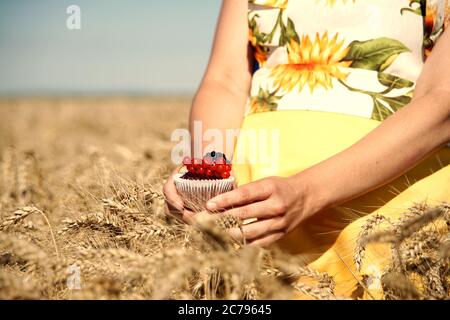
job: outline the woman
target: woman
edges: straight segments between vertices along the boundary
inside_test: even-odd
[[[445,0],[252,0],[224,0],[217,29],[210,62],[191,110],[191,131],[194,121],[202,121],[203,129],[218,128],[224,132],[229,128],[276,130],[279,140],[275,167],[249,161],[256,145],[244,137],[239,138],[234,156],[245,160],[243,165],[234,165],[239,188],[208,201],[207,209],[234,215],[244,220],[257,218],[243,227],[243,235],[250,244],[264,246],[275,244],[291,252],[312,254],[310,267],[333,276],[337,284],[336,293],[347,296],[355,295],[357,281],[365,277],[376,277],[384,268],[389,252],[387,248],[375,247],[367,252],[364,261],[355,261],[353,253],[358,235],[367,220],[379,214],[394,220],[414,204],[426,202],[431,205],[450,200],[450,151],[446,145],[450,139],[450,32],[443,32]],[[187,222],[194,214],[186,210],[169,177],[164,189],[168,203],[180,211]],[[216,151],[225,150],[224,145],[215,145]]]

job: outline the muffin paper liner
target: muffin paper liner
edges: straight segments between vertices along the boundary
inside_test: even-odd
[[[201,210],[205,208],[205,205],[208,200],[218,195],[232,190],[235,180],[233,176],[227,179],[199,180],[190,180],[181,178],[183,174],[176,174],[174,178],[175,185],[178,191],[185,202],[185,206],[193,210]]]

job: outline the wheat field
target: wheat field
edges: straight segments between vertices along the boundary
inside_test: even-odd
[[[280,251],[249,247],[229,238],[224,229],[241,225],[238,220],[226,216],[214,221],[207,215],[200,214],[196,225],[188,226],[167,215],[161,190],[163,182],[173,168],[170,159],[171,147],[170,134],[175,128],[187,127],[189,98],[125,98],[4,98],[0,100],[0,299],[291,299],[300,296],[313,299],[336,299],[333,277],[306,268],[302,257],[291,256]],[[445,203],[433,209],[421,203],[404,214],[405,218],[379,230],[383,217],[373,217],[362,230],[355,254],[355,263],[363,263],[366,244],[376,241],[391,243],[394,253],[391,265],[381,278],[385,299],[449,299],[449,240],[450,206]],[[309,278],[305,283],[293,282],[299,277]],[[362,293],[365,289],[364,279],[359,279]]]

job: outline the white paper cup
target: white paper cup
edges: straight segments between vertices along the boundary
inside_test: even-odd
[[[201,180],[185,179],[181,178],[184,174],[175,174],[174,179],[175,185],[179,193],[184,200],[185,206],[193,210],[204,210],[207,201],[218,195],[232,190],[234,184],[235,178],[231,177],[227,179],[205,179]]]

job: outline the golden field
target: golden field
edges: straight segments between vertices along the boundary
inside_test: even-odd
[[[302,257],[294,257],[278,251],[247,247],[230,239],[223,230],[240,222],[228,216],[214,222],[202,215],[196,226],[188,226],[167,215],[161,189],[163,182],[173,168],[170,159],[171,147],[170,134],[175,129],[187,126],[189,99],[185,98],[2,98],[0,105],[0,299],[288,299],[300,296],[318,299],[335,299],[333,277],[315,272],[304,266]],[[367,236],[373,241],[392,241],[397,257],[381,279],[386,299],[449,299],[449,238],[450,208],[448,203],[434,209],[420,205],[406,212],[404,220],[396,222],[394,229],[385,228],[383,234],[376,230],[377,220],[371,221],[361,231],[360,245],[355,253],[355,259],[363,259]],[[445,232],[434,230],[432,226],[439,221],[446,225]],[[300,277],[308,278],[304,283],[292,281]],[[365,284],[362,278],[359,292],[364,292]]]

